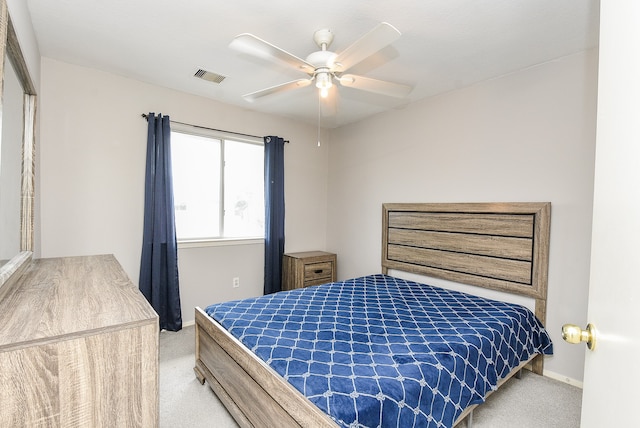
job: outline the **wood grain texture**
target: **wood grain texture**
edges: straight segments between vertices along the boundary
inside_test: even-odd
[[[58,363],[58,350],[55,344],[28,348],[23,348],[8,352],[0,352],[0,400],[2,407],[0,414],[0,426],[7,427],[60,427],[60,403],[58,399],[57,367]]]
[[[282,408],[278,403],[272,402],[268,394],[254,379],[246,376],[244,371],[214,340],[201,342],[200,356],[201,360],[208,361],[207,369],[217,373],[218,385],[225,385],[224,391],[230,398],[243,396],[244,400],[232,401],[237,408],[242,415],[251,414],[250,419],[254,425],[266,426],[272,421],[278,421],[278,427],[299,426]],[[269,405],[255,406],[251,403],[269,403]]]
[[[405,228],[419,230],[433,230],[443,232],[454,232],[474,234],[522,237],[533,237],[533,214],[519,214],[477,213],[466,213],[457,211],[449,212],[427,212],[399,210],[397,204],[395,210],[388,211],[388,227],[393,228]],[[445,209],[443,206],[438,209]]]
[[[2,410],[0,414],[0,426],[71,427],[111,427],[116,426],[139,427],[158,426],[158,320],[156,314],[124,272],[113,256],[85,257],[35,260],[22,277],[20,283],[11,288],[0,303],[0,373]]]
[[[37,103],[35,94],[24,93],[24,117],[22,161],[21,194],[21,213],[20,217],[21,223],[20,227],[21,233],[21,251],[33,251],[34,241],[34,215],[35,193],[35,142],[36,110]]]
[[[6,49],[6,53],[11,59],[14,69],[23,89],[23,92],[28,95],[36,95],[36,89],[32,79],[22,51],[10,16],[8,14],[7,18]]]
[[[531,285],[531,262],[502,258],[489,257],[475,254],[445,251],[395,245],[389,244],[388,249],[388,257],[390,261],[413,264],[419,267],[439,269],[442,277],[448,272],[466,274],[482,278],[484,280],[496,279],[516,283],[527,286]]]
[[[439,232],[411,229],[400,229],[389,227],[388,243],[408,246],[425,247],[437,250],[460,253],[469,253],[491,257],[520,260],[531,261],[533,253],[532,239],[515,237],[445,232]]]
[[[19,286],[7,291],[0,304],[0,311],[3,321],[0,325],[0,350],[26,342],[56,340],[61,336],[85,335],[87,331],[99,331],[111,329],[120,329],[124,325],[144,324],[157,316],[150,306],[130,280],[112,255],[58,258],[34,260],[23,274]]]
[[[460,203],[438,204],[383,204],[382,263],[384,274],[390,269],[401,270],[540,299],[546,299],[550,224],[550,202],[537,203]]]

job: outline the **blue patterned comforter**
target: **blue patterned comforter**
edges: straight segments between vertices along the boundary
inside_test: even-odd
[[[527,308],[382,275],[372,275],[350,280],[209,306],[205,311],[216,320],[342,427],[450,427],[467,406],[483,402],[486,394],[519,363],[536,353],[552,354],[552,344],[549,336],[535,316]]]

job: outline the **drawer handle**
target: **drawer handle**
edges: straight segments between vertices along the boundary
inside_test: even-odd
[[[324,272],[323,271],[322,269],[318,269],[313,272],[317,274]]]

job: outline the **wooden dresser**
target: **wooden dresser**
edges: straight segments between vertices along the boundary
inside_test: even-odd
[[[45,259],[34,260],[19,280],[1,293],[0,306],[0,427],[158,427],[158,347],[159,331],[157,315],[112,255]]]
[[[283,261],[282,290],[288,290],[326,283],[336,281],[336,266],[337,258],[336,254],[320,251],[311,251],[307,252],[301,252],[284,254]]]

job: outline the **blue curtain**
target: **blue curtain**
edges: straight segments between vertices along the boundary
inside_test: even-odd
[[[275,136],[268,136],[264,138],[265,156],[264,168],[265,200],[265,259],[264,294],[270,294],[281,290],[282,270],[282,262],[284,250],[284,222],[285,212],[284,189],[284,146],[285,142],[282,138]]]
[[[160,317],[160,329],[179,331],[182,327],[177,258],[177,244],[175,226],[172,180],[170,138],[170,117],[150,113],[147,117],[148,123],[147,155],[146,164],[143,242],[139,283],[140,290]]]

